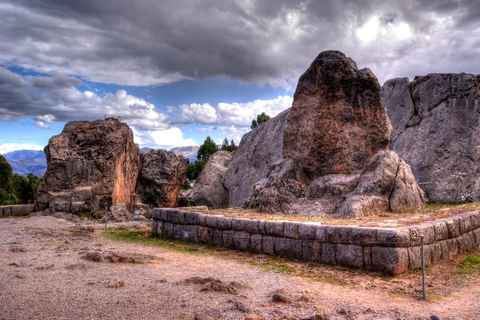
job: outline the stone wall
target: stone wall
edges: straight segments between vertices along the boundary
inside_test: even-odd
[[[442,259],[451,258],[460,253],[473,250],[480,245],[480,211],[465,212],[451,217],[401,228],[384,228],[341,226],[325,226],[318,223],[305,223],[286,221],[267,221],[225,217],[221,215],[208,215],[175,209],[163,209],[157,208],[152,211],[152,231],[153,235],[216,245],[239,250],[248,251],[290,258],[314,261],[326,264],[344,266],[394,274],[400,274],[421,267],[420,252],[420,234],[424,234],[425,252],[425,260],[427,265]]]
[[[32,204],[26,204],[24,205],[18,205],[4,206],[0,206],[0,218],[4,217],[17,216],[26,216],[35,211],[34,205]]]

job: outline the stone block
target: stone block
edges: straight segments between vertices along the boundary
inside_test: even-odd
[[[223,216],[223,217],[218,219],[217,222],[217,227],[222,230],[230,230],[231,228],[231,226],[232,218]]]
[[[303,240],[302,243],[302,259],[312,261],[321,262],[322,243],[318,241],[312,240]]]
[[[200,213],[197,214],[198,218],[198,225],[201,226],[206,226],[206,219],[207,215]]]
[[[448,239],[450,240],[446,240],[446,241],[448,248],[448,258],[452,258],[456,256],[458,253],[458,246],[457,239]],[[443,253],[442,256],[443,258]]]
[[[152,223],[152,235],[155,236],[161,236],[162,234],[162,222],[157,220],[153,220]]]
[[[410,270],[421,268],[421,247],[419,246],[415,246],[417,247],[412,247],[408,248],[408,266]],[[431,264],[431,253],[430,246],[428,245],[424,245],[424,254],[425,264],[427,265]]]
[[[326,229],[326,242],[331,243],[337,244],[340,243],[340,234],[342,231],[343,227],[335,226],[327,226]]]
[[[151,213],[152,215],[153,220],[163,220],[162,217],[162,209],[160,208],[154,208]]]
[[[5,217],[4,213],[4,209],[1,205],[0,207],[0,218]]]
[[[460,234],[463,234],[472,231],[473,229],[470,216],[470,213],[463,213],[465,214],[461,214],[460,217],[459,224]]]
[[[446,240],[438,242],[439,246],[440,244],[441,252],[441,259],[448,259],[450,257],[449,252],[449,248],[447,240]]]
[[[173,210],[173,209],[171,210],[172,214],[172,218],[171,222],[175,224],[185,224],[185,212],[183,211],[177,210]]]
[[[336,244],[328,243],[323,243],[322,246],[321,258],[321,262],[325,264],[335,265],[336,263]]]
[[[244,231],[245,231],[251,234],[259,234],[260,231],[259,226],[259,220],[246,220],[244,223]]]
[[[205,226],[211,228],[216,229],[218,226],[218,220],[224,216],[216,215],[207,215],[206,217]]]
[[[458,237],[460,235],[458,218],[454,217],[455,218],[451,218],[445,219],[446,226],[447,226],[448,233],[448,237],[451,239]]]
[[[173,238],[176,239],[183,239],[183,225],[179,224],[174,224],[173,230]]]
[[[480,246],[480,227],[479,229],[475,229],[473,232],[475,244],[475,246]]]
[[[478,228],[480,228],[480,211],[473,211],[475,212],[471,212],[470,216],[472,228],[474,230]]]
[[[299,222],[285,222],[284,225],[284,237],[288,238],[297,239],[298,239],[299,233],[298,229],[300,224]]]
[[[320,225],[316,227],[315,239],[321,242],[326,242],[327,240],[327,227],[325,226]]]
[[[410,246],[410,228],[398,228],[396,229],[377,229],[377,238],[376,243],[378,246],[391,247],[406,247]]]
[[[260,234],[252,234],[250,238],[250,243],[251,241],[250,247],[251,251],[257,253],[261,253],[263,252],[262,247],[262,235]]]
[[[235,218],[231,220],[231,228],[236,231],[244,231],[245,229],[245,221],[247,221],[250,219],[239,218]]]
[[[362,268],[364,264],[364,254],[363,247],[354,245],[348,245],[338,244],[336,247],[336,261],[337,265],[356,268]]]
[[[379,229],[373,228],[368,228],[358,227],[356,228],[352,228],[351,231],[351,244],[363,246],[371,246],[375,244],[376,243],[377,235],[377,230]]]
[[[223,246],[223,231],[221,230],[214,230],[213,235],[213,245],[218,246]]]
[[[30,205],[26,204],[27,205],[15,205],[11,206],[11,215],[14,216],[26,216],[31,213],[34,212],[34,205]]]
[[[7,206],[5,207],[4,208],[4,217],[8,217],[12,216],[11,211],[11,206]]]
[[[364,269],[370,271],[374,270],[373,269],[372,258],[372,247],[368,246],[366,247],[364,247],[364,254],[363,258],[364,264]]]
[[[431,257],[431,259],[432,263],[436,262],[442,259],[442,247],[440,243],[438,242],[435,243],[430,245]]]
[[[448,229],[445,221],[444,220],[434,221],[434,240],[436,241],[440,241],[448,239],[449,235],[448,234]]]
[[[410,229],[411,239],[410,246],[419,246],[421,243],[421,236],[423,233],[424,237],[424,244],[429,244],[435,242],[435,229],[433,224],[421,224],[419,225],[413,226],[408,229]]]
[[[304,240],[315,240],[316,234],[316,229],[319,225],[318,223],[308,222],[304,222],[306,223],[301,223],[298,227],[298,238]]]
[[[235,248],[234,239],[234,231],[232,230],[225,230],[222,235],[223,235],[223,245],[224,247],[232,249]]]
[[[468,232],[463,234],[457,238],[458,248],[458,252],[461,253],[472,251],[475,246],[475,241],[473,232]]]
[[[402,274],[408,271],[409,260],[407,248],[401,248],[385,247],[373,246],[372,249],[372,263],[374,271],[382,272],[395,275]]]
[[[192,212],[185,212],[184,216],[184,220],[185,224],[190,225],[198,225],[198,213]]]
[[[302,240],[287,238],[277,237],[275,240],[275,254],[281,257],[293,258],[302,259]]]
[[[236,249],[244,251],[250,250],[250,234],[246,232],[242,231],[235,231],[234,234],[234,245]]]
[[[265,231],[267,235],[274,236],[283,237],[284,235],[284,228],[285,222],[281,221],[266,221],[265,226]]]
[[[184,225],[183,235],[183,239],[186,240],[194,242],[198,242],[198,229],[199,227],[195,225]]]
[[[263,253],[271,255],[274,255],[275,253],[275,237],[269,236],[265,236],[265,234],[262,238],[262,249]]]
[[[260,220],[259,223],[259,233],[261,234],[265,234],[265,227],[266,221],[264,220]]]
[[[173,237],[174,233],[174,225],[170,222],[167,222],[163,223],[163,235],[166,237]]]
[[[213,233],[208,227],[200,226],[198,228],[198,240],[200,243],[211,244],[213,241]]]

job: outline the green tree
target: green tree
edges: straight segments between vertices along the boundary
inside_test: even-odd
[[[7,205],[16,204],[17,200],[14,193],[13,184],[13,178],[12,169],[10,165],[6,159],[0,154],[0,205]]]
[[[218,151],[218,148],[214,141],[208,135],[204,142],[200,147],[197,153],[197,161],[201,161],[207,163],[211,155]]]
[[[251,128],[252,130],[262,123],[263,123],[270,119],[270,116],[268,115],[264,112],[261,112],[263,113],[257,115],[257,119],[252,120]]]
[[[228,151],[232,152],[236,150],[237,148],[237,147],[232,139],[230,143],[228,141],[226,137],[225,138],[223,141],[221,149],[223,151]]]

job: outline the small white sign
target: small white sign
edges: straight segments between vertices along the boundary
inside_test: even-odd
[[[135,215],[140,215],[140,210],[135,210]]]

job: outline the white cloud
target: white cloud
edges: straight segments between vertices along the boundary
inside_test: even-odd
[[[183,136],[183,132],[179,128],[176,127],[165,130],[150,131],[145,133],[144,138],[149,140],[152,144],[148,143],[146,144],[151,146],[153,144],[157,148],[165,149],[168,150],[174,147],[187,146],[197,145],[195,141],[191,139],[185,139]]]
[[[4,154],[10,152],[18,150],[43,150],[44,146],[35,145],[31,144],[23,144],[5,143],[0,143],[0,154]]]
[[[51,130],[51,127],[50,126],[45,124],[44,122],[40,121],[35,121],[34,125],[40,128],[48,130]]]
[[[170,112],[178,113],[181,116],[183,123],[217,124],[225,126],[229,126],[250,127],[252,121],[259,114],[264,112],[273,117],[286,109],[291,107],[293,100],[292,96],[279,96],[278,98],[269,100],[256,100],[245,103],[219,103],[215,109],[210,104],[198,104],[182,105],[175,107],[169,107]]]

